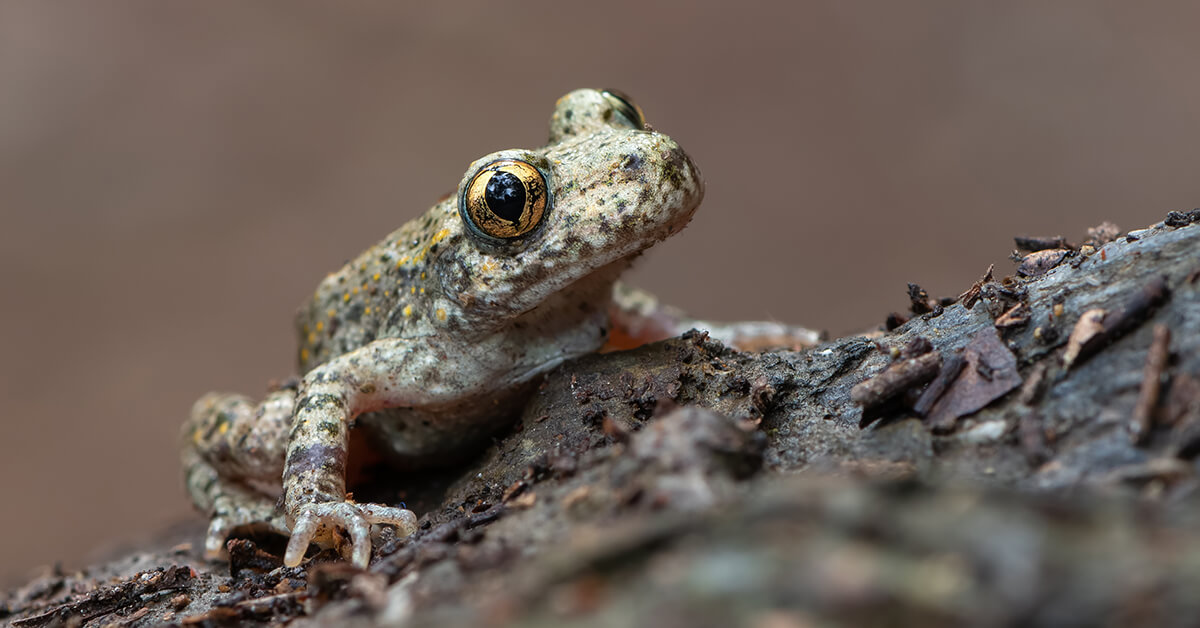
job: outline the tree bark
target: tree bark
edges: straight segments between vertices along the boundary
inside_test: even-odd
[[[203,522],[193,521],[135,552],[76,574],[52,573],[0,598],[0,617],[16,626],[190,623],[396,624],[641,625],[679,626],[853,624],[1191,625],[1200,610],[1200,508],[1195,460],[1200,444],[1200,212],[1174,213],[1153,228],[1115,237],[1100,232],[1078,249],[1058,240],[1021,260],[1022,276],[996,281],[987,276],[953,303],[922,300],[920,313],[890,332],[837,339],[805,352],[735,353],[697,332],[630,351],[587,356],[552,372],[512,429],[469,464],[437,473],[408,474],[356,488],[358,499],[404,501],[424,517],[421,531],[403,540],[383,530],[370,569],[362,572],[325,555],[293,570],[281,566],[278,538],[231,540],[231,562],[205,563],[199,556]]]

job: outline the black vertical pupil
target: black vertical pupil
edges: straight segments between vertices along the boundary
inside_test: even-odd
[[[485,198],[488,208],[499,218],[512,222],[517,222],[520,218],[526,203],[526,194],[525,187],[517,176],[507,172],[497,172],[488,181],[485,192]]]

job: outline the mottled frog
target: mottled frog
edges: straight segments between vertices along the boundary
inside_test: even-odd
[[[700,171],[672,139],[647,127],[641,110],[616,91],[583,89],[560,98],[551,117],[549,143],[543,148],[502,150],[471,163],[456,192],[325,278],[298,314],[300,384],[271,392],[260,404],[238,395],[210,394],[197,401],[184,428],[183,466],[191,499],[212,518],[206,537],[206,553],[216,556],[235,527],[263,525],[291,538],[283,557],[288,566],[300,564],[311,542],[333,547],[344,532],[343,555],[362,567],[370,561],[371,524],[392,524],[404,535],[416,531],[416,515],[404,508],[348,500],[345,477],[350,429],[362,430],[369,442],[397,460],[419,463],[460,456],[505,425],[540,376],[566,360],[597,350],[608,336],[614,282],[637,254],[684,228],[703,199]]]

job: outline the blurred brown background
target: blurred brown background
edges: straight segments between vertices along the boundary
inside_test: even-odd
[[[539,146],[556,97],[578,86],[618,87],[636,97],[653,124],[683,143],[707,176],[708,198],[689,230],[642,259],[633,280],[697,314],[724,319],[775,318],[846,333],[874,326],[905,303],[905,281],[918,281],[936,295],[957,295],[994,262],[1005,273],[1013,233],[1078,235],[1104,218],[1133,229],[1199,203],[1199,4],[1135,5],[1121,2],[809,2],[789,4],[511,3],[136,3],[37,2],[0,3],[0,319],[4,338],[0,377],[0,580],[17,581],[39,563],[80,565],[95,547],[137,540],[192,513],[180,486],[174,439],[193,399],[212,388],[260,394],[268,380],[292,373],[294,309],[326,273],[454,188],[469,161],[498,148]]]

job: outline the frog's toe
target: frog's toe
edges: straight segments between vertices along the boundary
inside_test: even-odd
[[[204,554],[207,559],[214,560],[220,558],[225,548],[225,542],[234,526],[230,525],[228,521],[222,517],[214,517],[210,523],[206,535],[205,541]]]
[[[373,524],[383,524],[397,526],[398,536],[409,536],[417,531],[417,517],[411,510],[375,504],[359,504],[359,508],[368,521]]]
[[[416,515],[409,510],[373,504],[358,504],[351,502],[326,502],[305,505],[296,519],[284,557],[284,564],[290,567],[300,565],[308,546],[322,528],[339,528],[345,530],[350,538],[350,562],[359,567],[366,568],[370,561],[371,548],[370,525],[377,523],[396,525],[405,536],[416,531]]]

